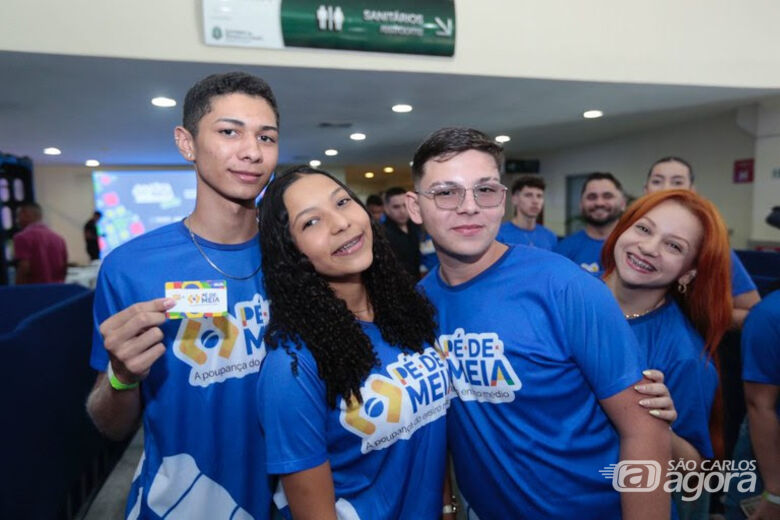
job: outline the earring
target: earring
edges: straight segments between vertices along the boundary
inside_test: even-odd
[[[687,284],[681,283],[683,282],[678,282],[678,292],[681,294],[685,294],[687,290]]]

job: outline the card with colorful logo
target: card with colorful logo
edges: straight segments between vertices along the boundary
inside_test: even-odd
[[[175,306],[167,311],[167,317],[173,319],[215,317],[227,315],[227,289],[225,280],[213,280],[209,281],[189,281],[165,282],[165,296],[176,301]]]

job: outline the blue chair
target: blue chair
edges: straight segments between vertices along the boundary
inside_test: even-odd
[[[4,306],[15,301],[19,308],[8,312],[27,315],[13,330],[0,334],[0,355],[4,361],[0,389],[3,400],[4,427],[0,429],[0,447],[3,451],[0,502],[0,518],[36,518],[47,519],[63,517],[71,490],[81,482],[100,451],[106,444],[86,414],[85,401],[95,379],[95,372],[89,367],[92,333],[92,312],[93,292],[83,288],[77,289],[60,286],[5,287],[1,294]],[[61,300],[68,291],[74,293]]]
[[[776,252],[766,251],[734,250],[753,280],[762,296],[766,294],[772,284],[780,280],[780,253]]]

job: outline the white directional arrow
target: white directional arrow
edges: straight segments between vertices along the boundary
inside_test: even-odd
[[[435,34],[439,36],[451,37],[453,33],[453,23],[451,18],[447,18],[447,23],[445,24],[443,20],[439,17],[435,17],[434,20],[439,28],[441,30],[437,30]]]

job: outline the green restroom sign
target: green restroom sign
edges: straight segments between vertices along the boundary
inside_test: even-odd
[[[203,0],[205,44],[209,45],[275,48],[301,47],[447,56],[454,55],[455,33],[454,0],[384,0],[340,0],[323,1],[301,0]]]

